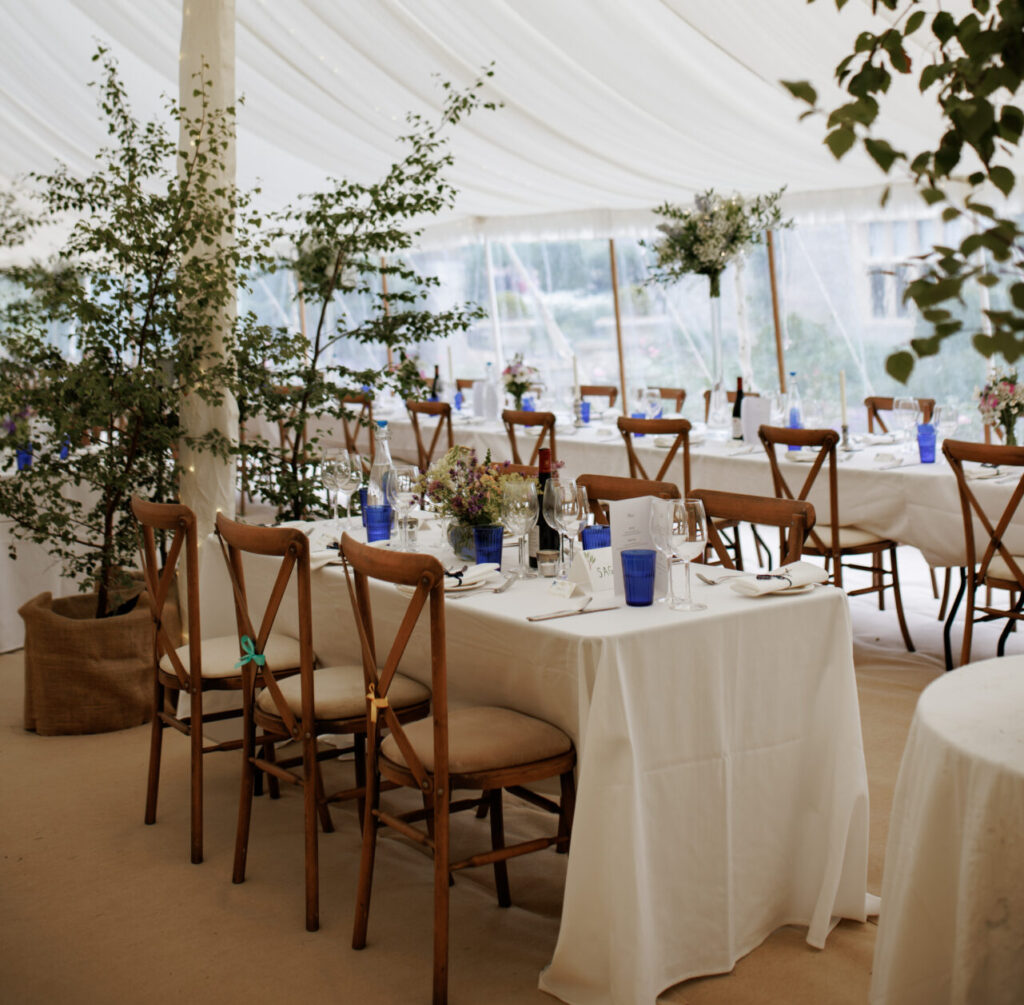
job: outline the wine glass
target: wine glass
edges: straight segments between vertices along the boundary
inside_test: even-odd
[[[502,523],[511,535],[518,538],[519,564],[516,577],[521,579],[537,576],[529,567],[527,552],[527,536],[538,520],[539,508],[535,482],[531,479],[522,481],[507,481],[503,487],[501,505],[501,515]]]
[[[916,398],[910,397],[899,397],[893,399],[893,421],[897,434],[898,440],[902,442],[904,452],[909,452],[913,438],[912,433],[919,420],[919,406]]]
[[[343,453],[334,449],[325,453],[321,462],[321,480],[326,492],[329,524],[333,526],[336,521],[337,495],[345,481],[346,475],[346,464]]]
[[[574,480],[557,480],[554,492],[554,509],[555,525],[568,540],[569,546],[568,559],[561,562],[558,578],[564,580],[568,578],[568,572],[573,562],[575,541],[586,515],[587,506],[585,490],[581,490]],[[554,480],[552,479],[548,483],[549,487]]]
[[[395,510],[399,523],[399,549],[403,551],[416,550],[409,542],[407,515],[413,504],[419,475],[418,470],[415,465],[398,463],[393,466],[393,472],[388,481],[389,501]]]
[[[667,592],[665,597],[658,598],[657,603],[666,603],[670,608],[676,605],[672,574],[673,545],[672,540],[672,526],[675,513],[674,500],[659,499],[655,498],[652,502],[650,513],[650,528],[652,541],[657,551],[665,557],[667,573]]]
[[[346,527],[351,527],[351,512],[353,497],[362,484],[364,471],[361,455],[354,451],[341,453],[343,478],[339,490],[346,493]]]
[[[644,410],[648,419],[657,419],[662,412],[662,401],[659,388],[653,387],[647,387],[644,393]]]
[[[692,560],[701,556],[707,545],[707,523],[703,503],[697,499],[671,500],[671,515],[669,523],[669,536],[672,552],[684,562],[684,598],[668,602],[673,610],[690,611],[697,611],[705,609],[707,605],[696,603],[692,600],[691,567]]]

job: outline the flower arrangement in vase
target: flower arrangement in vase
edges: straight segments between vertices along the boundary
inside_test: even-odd
[[[1016,421],[1024,412],[1024,387],[1019,383],[1016,370],[1006,371],[996,368],[992,372],[986,384],[978,393],[979,410],[985,425],[992,426],[1001,426],[1004,432],[1006,445],[1017,446],[1015,430]]]
[[[511,482],[522,482],[530,480],[525,476],[509,471],[509,462],[498,463],[491,461],[489,451],[482,463],[478,462],[474,449],[456,445],[432,465],[419,479],[417,490],[427,495],[442,518],[448,525],[448,535],[454,551],[462,557],[472,558],[474,546],[473,527],[492,526],[501,524],[501,501],[505,485]]]
[[[536,382],[540,372],[536,368],[526,365],[522,353],[517,353],[502,372],[502,378],[505,390],[512,396],[517,410],[522,410],[523,396]]]

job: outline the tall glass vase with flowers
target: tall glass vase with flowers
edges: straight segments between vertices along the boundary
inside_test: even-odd
[[[1016,427],[1017,420],[1024,412],[1024,388],[1018,380],[1017,370],[1004,371],[1000,368],[994,368],[985,386],[978,392],[979,410],[985,425],[1002,428],[1006,445],[1017,446]]]

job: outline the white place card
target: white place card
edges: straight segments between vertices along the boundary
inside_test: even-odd
[[[623,550],[634,549],[655,549],[650,529],[650,513],[654,497],[639,497],[630,499],[608,502],[613,554],[613,572],[614,594],[624,597],[624,588],[620,555]],[[656,557],[656,572],[654,590],[654,597],[664,596],[667,591],[666,568],[662,557],[659,553]]]
[[[578,546],[575,553],[568,578],[590,594],[606,594],[610,596],[614,593],[614,550],[610,547],[585,550]]]

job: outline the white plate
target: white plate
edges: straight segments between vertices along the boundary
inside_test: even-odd
[[[817,458],[818,454],[818,450],[806,450],[802,449],[798,451],[787,451],[786,455],[790,461],[805,463],[813,463]]]

